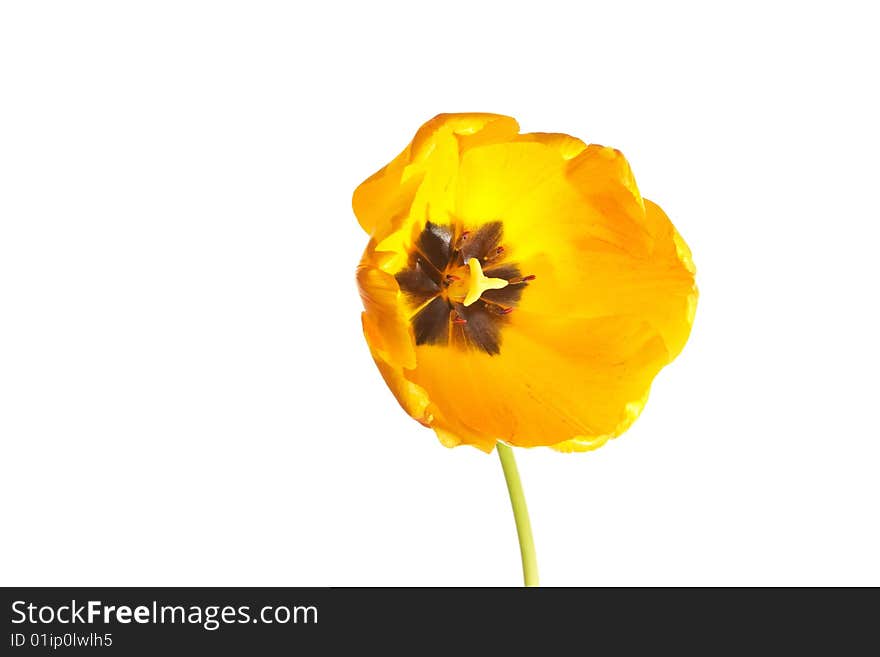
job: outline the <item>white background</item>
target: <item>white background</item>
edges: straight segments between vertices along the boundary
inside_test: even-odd
[[[867,3],[735,3],[726,11],[707,3],[499,3],[470,2],[383,3],[2,3],[0,18],[0,583],[38,585],[517,585],[521,580],[513,522],[497,457],[468,448],[446,449],[400,410],[375,369],[361,335],[354,269],[366,241],[349,207],[353,187],[399,152],[422,122],[443,111],[492,111],[514,115],[526,131],[562,131],[624,150],[645,196],[662,204],[694,251],[701,297],[692,337],[679,360],[659,375],[642,419],[625,435],[592,454],[562,455],[543,449],[517,452],[534,524],[543,583],[550,585],[693,585],[880,584],[880,433],[877,428],[878,126],[876,21]]]

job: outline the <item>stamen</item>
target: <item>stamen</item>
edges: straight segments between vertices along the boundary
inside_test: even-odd
[[[498,246],[494,251],[490,253],[483,257],[483,262],[489,262],[495,260],[503,254],[505,250],[503,246]]]
[[[508,307],[502,306],[492,303],[486,303],[486,310],[491,313],[497,315],[506,315],[511,313],[515,309],[512,307]]]
[[[460,325],[467,324],[467,320],[456,313],[453,318],[453,323],[456,324]]]
[[[509,282],[511,285],[519,284],[533,280],[535,281],[536,275],[532,274],[533,275],[529,275],[522,277],[515,277],[510,279]]]

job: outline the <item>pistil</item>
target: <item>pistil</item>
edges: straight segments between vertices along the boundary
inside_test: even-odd
[[[471,257],[467,264],[470,271],[467,292],[463,302],[463,306],[467,307],[478,301],[483,293],[488,290],[495,290],[504,288],[509,284],[507,280],[499,278],[492,278],[484,276],[479,260]]]

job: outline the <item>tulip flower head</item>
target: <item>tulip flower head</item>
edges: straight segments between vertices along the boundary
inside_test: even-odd
[[[562,451],[592,450],[625,431],[642,411],[654,376],[681,351],[691,329],[697,297],[690,251],[661,208],[640,195],[628,163],[619,151],[560,134],[521,134],[514,118],[491,114],[445,114],[426,123],[400,155],[356,188],[353,209],[370,239],[356,275],[364,305],[363,328],[376,365],[403,408],[449,446],[468,444],[490,452],[498,442],[521,447],[549,446]]]

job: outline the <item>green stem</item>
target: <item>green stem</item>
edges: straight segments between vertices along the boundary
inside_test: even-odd
[[[496,446],[504,474],[510,498],[519,541],[525,586],[538,586],[538,572],[536,555],[527,506],[514,455],[512,448],[500,442]]]

